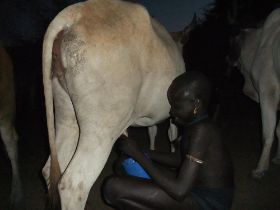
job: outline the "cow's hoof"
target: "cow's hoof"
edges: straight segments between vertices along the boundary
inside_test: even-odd
[[[260,178],[264,177],[266,171],[253,170],[252,173],[252,177],[256,179],[260,179]]]
[[[20,181],[18,179],[14,179],[12,183],[12,186],[10,198],[10,210],[25,210],[24,194],[23,193]]]
[[[276,157],[272,159],[272,161],[275,165],[276,164],[280,165],[280,157]]]

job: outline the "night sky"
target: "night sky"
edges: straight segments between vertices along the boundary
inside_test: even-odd
[[[84,0],[68,0],[56,1],[61,3],[59,4],[53,4],[52,1],[38,0],[0,0],[0,40],[8,46],[14,46],[23,41],[36,41],[42,37],[48,22],[54,17],[57,12],[66,6],[73,3]],[[215,0],[131,0],[137,2],[138,2],[145,6],[153,17],[154,17],[166,27],[168,31],[178,31],[183,29],[192,19],[194,13],[201,14],[206,7]],[[32,28],[32,30],[28,29]]]
[[[194,13],[200,14],[203,12],[203,8],[207,7],[210,3],[215,2],[212,0],[138,0],[136,1],[144,5],[149,11],[151,15],[157,19],[170,31],[177,31],[181,30],[192,20]]]

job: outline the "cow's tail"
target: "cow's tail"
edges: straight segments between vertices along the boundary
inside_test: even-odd
[[[54,108],[53,100],[52,77],[52,53],[53,45],[54,41],[58,34],[60,32],[66,29],[79,19],[79,6],[75,5],[69,7],[65,9],[57,15],[57,17],[53,20],[49,26],[44,38],[42,59],[43,63],[43,80],[44,88],[45,102],[47,122],[49,140],[50,150],[50,156],[51,160],[50,165],[49,190],[49,196],[46,209],[53,210],[61,210],[59,191],[58,193],[58,183],[61,176],[61,172],[58,160],[56,147],[55,144]]]

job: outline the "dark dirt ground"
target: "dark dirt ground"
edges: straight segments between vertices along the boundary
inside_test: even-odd
[[[235,168],[235,175],[236,191],[232,210],[280,210],[280,166],[271,164],[270,168],[265,177],[259,180],[251,178],[251,171],[256,165],[261,149],[261,126],[259,105],[242,95],[239,89],[229,91],[224,91],[223,97],[221,101],[221,109],[218,122],[226,132],[225,142],[230,150],[233,160]],[[20,169],[22,177],[25,195],[27,210],[42,210],[46,199],[46,188],[41,175],[41,170],[46,160],[48,153],[48,148],[46,127],[43,106],[39,105],[36,109],[32,109],[27,106],[18,106],[18,112],[16,124],[20,139]],[[11,174],[10,169],[10,165],[2,145],[0,143],[0,210],[8,210],[8,197],[10,190],[10,181]],[[111,208],[105,205],[100,195],[100,187],[103,179],[112,173],[112,164],[117,156],[115,151],[112,151],[108,161],[98,180],[94,185],[88,199],[88,204],[91,210],[110,210]],[[134,137],[142,148],[147,148],[149,144],[146,128],[131,128],[129,133],[133,139]],[[157,136],[156,147],[159,150],[168,150],[167,131],[167,124],[163,122],[160,126],[160,131]]]

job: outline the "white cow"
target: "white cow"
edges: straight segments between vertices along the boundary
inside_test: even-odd
[[[263,147],[261,156],[256,169],[252,172],[254,177],[262,177],[264,173],[269,167],[270,152],[274,137],[275,129],[279,141],[280,139],[280,122],[276,128],[277,110],[279,108],[280,96],[280,9],[276,9],[268,16],[264,24],[261,28],[248,31],[243,43],[241,46],[241,53],[240,57],[241,71],[245,79],[245,83],[243,88],[243,92],[252,99],[260,104],[261,109],[263,133]],[[278,142],[278,150],[276,156],[273,160],[274,163],[280,164],[280,142]]]
[[[89,192],[93,184],[99,175],[105,164],[115,141],[130,126],[149,126],[153,125],[169,116],[169,105],[166,94],[168,88],[174,78],[185,71],[184,62],[179,49],[167,31],[157,22],[150,17],[146,9],[137,4],[116,0],[91,0],[76,4],[65,9],[51,22],[45,35],[43,47],[43,76],[50,147],[51,155],[43,170],[43,174],[49,185],[51,197],[55,197],[55,192],[58,184],[62,210],[80,210],[84,209]],[[58,55],[54,52],[60,51]]]
[[[11,192],[10,197],[11,209],[23,209],[22,202],[22,191],[19,173],[18,164],[18,153],[17,144],[18,138],[17,133],[15,129],[14,123],[15,119],[15,96],[14,87],[13,68],[12,61],[9,55],[4,48],[0,46],[0,133],[9,158],[11,162],[12,170],[12,177]]]

